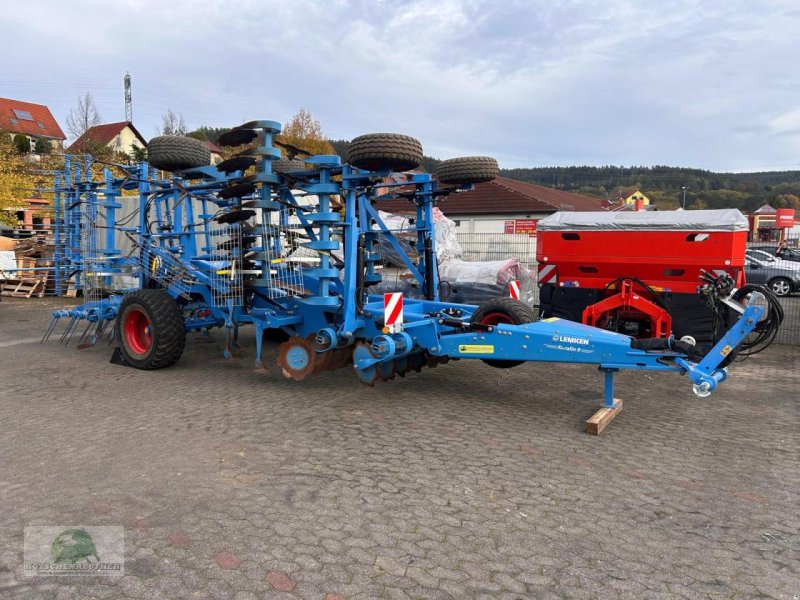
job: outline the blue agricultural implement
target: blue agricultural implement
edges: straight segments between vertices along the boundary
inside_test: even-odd
[[[90,160],[70,156],[55,181],[57,291],[64,291],[67,281],[82,292],[84,305],[56,312],[44,338],[50,337],[61,320],[67,321],[59,337],[66,343],[79,329],[81,347],[94,346],[105,332],[116,345],[113,361],[144,369],[166,368],[180,359],[188,332],[223,328],[226,337],[225,354],[229,358],[236,348],[239,326],[255,327],[255,364],[263,369],[263,339],[280,334],[288,338],[279,347],[278,363],[284,374],[299,381],[310,374],[351,365],[360,381],[369,385],[453,359],[478,359],[499,368],[535,361],[595,364],[605,374],[604,408],[611,413],[620,407],[614,396],[614,374],[621,369],[671,371],[687,375],[697,396],[708,396],[727,375],[726,364],[740,343],[758,333],[766,315],[765,297],[754,289],[741,304],[731,299],[733,282],[722,278],[704,286],[713,302],[723,302],[738,313],[734,325],[718,335],[712,349],[700,354],[691,343],[672,338],[645,340],[557,318],[539,320],[531,307],[509,298],[495,298],[477,306],[440,302],[432,210],[437,200],[497,176],[497,163],[489,157],[467,157],[444,161],[434,176],[413,171],[421,162],[422,150],[417,139],[397,134],[369,134],[352,140],[347,163],[334,154],[282,159],[276,121],[251,121],[221,136],[219,145],[245,148],[216,166],[210,166],[206,144],[189,138],[161,136],[150,141],[148,163],[104,169],[103,177],[91,177]],[[399,255],[423,292],[424,299],[403,299],[403,322],[386,322],[384,296],[369,293],[381,280],[379,238]],[[381,201],[404,198],[415,213],[417,260],[411,258],[378,214]]]

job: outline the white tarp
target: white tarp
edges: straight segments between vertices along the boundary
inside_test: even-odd
[[[628,230],[645,231],[749,231],[748,219],[738,209],[718,209],[720,210],[656,211],[616,211],[578,212],[560,211],[540,220],[537,225],[537,231],[624,231]]]

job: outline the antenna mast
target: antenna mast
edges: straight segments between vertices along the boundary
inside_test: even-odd
[[[125,108],[125,117],[127,122],[132,122],[132,102],[131,79],[129,72],[126,72],[124,79],[124,86]]]

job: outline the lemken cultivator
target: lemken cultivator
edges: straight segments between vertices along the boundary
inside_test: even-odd
[[[465,157],[442,162],[435,179],[424,173],[404,173],[418,167],[423,152],[417,139],[397,134],[370,134],[353,139],[345,165],[336,155],[313,155],[302,160],[284,159],[272,137],[281,130],[277,122],[263,120],[249,122],[223,135],[220,146],[248,146],[243,152],[213,167],[205,144],[192,138],[162,136],[151,140],[148,163],[122,167],[125,177],[116,177],[107,168],[103,181],[91,181],[88,164],[73,157],[56,177],[56,268],[61,288],[69,277],[83,293],[84,305],[57,312],[44,338],[51,336],[59,321],[66,324],[59,337],[66,342],[79,330],[82,346],[95,345],[105,331],[116,344],[114,360],[141,369],[167,368],[181,358],[187,332],[223,328],[227,336],[226,355],[235,347],[239,326],[255,326],[255,364],[262,369],[262,342],[268,330],[281,330],[289,339],[280,346],[278,363],[285,375],[300,381],[310,374],[351,365],[360,380],[369,385],[452,359],[480,359],[494,367],[508,367],[531,361],[596,364],[605,374],[605,408],[614,411],[613,374],[620,369],[671,371],[688,375],[698,396],[707,396],[727,377],[726,364],[743,339],[756,335],[766,309],[763,295],[754,290],[743,305],[730,299],[733,281],[720,280],[709,286],[716,301],[734,309],[739,316],[727,331],[719,333],[711,350],[701,353],[689,342],[672,338],[636,340],[629,336],[557,318],[538,320],[531,307],[507,297],[489,300],[477,306],[440,302],[432,210],[438,198],[497,176],[497,163],[489,157]],[[370,287],[381,281],[379,235],[399,254],[424,293],[423,300],[370,294]],[[381,201],[400,197],[414,209],[418,260],[412,260],[378,214]],[[173,174],[169,179],[157,177],[164,170]]]

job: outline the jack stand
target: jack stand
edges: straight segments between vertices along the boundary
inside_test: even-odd
[[[604,395],[604,406],[586,421],[586,429],[587,433],[598,436],[623,408],[623,404],[622,400],[614,398],[614,374],[618,369],[601,369],[604,373],[605,384]]]

